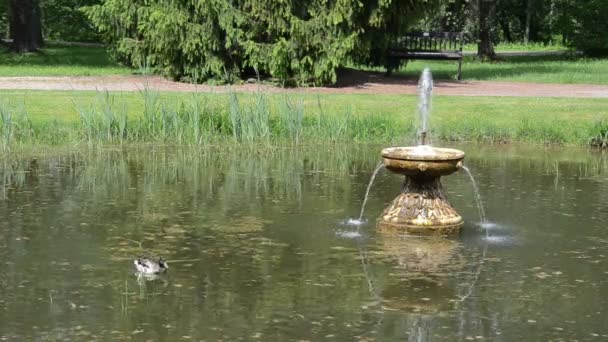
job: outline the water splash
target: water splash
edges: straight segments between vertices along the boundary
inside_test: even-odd
[[[433,86],[433,81],[431,72],[429,68],[425,68],[422,73],[418,83],[417,90],[419,98],[418,109],[421,127],[419,145],[430,145],[431,141],[429,127],[429,123],[431,108],[431,98]]]
[[[429,145],[418,145],[411,149],[411,153],[412,155],[423,156],[436,155],[437,153],[435,149],[434,149]]]
[[[493,222],[489,222],[487,221],[485,222],[480,222],[479,225],[482,228],[486,230],[494,230],[498,228],[500,228],[498,224]]]
[[[501,236],[493,235],[485,238],[485,242],[493,245],[500,246],[511,246],[516,245],[520,242],[519,241],[518,239],[511,236]]]
[[[488,228],[490,227],[483,227],[487,224],[485,210],[483,204],[477,184],[472,174],[469,169],[465,166],[461,167],[467,174],[472,184],[474,191],[475,195],[475,199],[477,204],[480,220],[480,224],[484,229],[486,233],[486,237],[488,234]]]
[[[367,220],[359,218],[349,218],[341,222],[343,223],[343,224],[351,226],[358,226],[367,223]]]
[[[384,163],[381,161],[376,167],[372,175],[369,183],[368,184],[365,195],[360,212],[360,214],[357,220],[355,220],[360,222],[363,221],[363,217],[365,208],[368,198],[370,190],[376,177],[380,170],[384,167]]]
[[[348,239],[357,239],[362,237],[363,236],[358,230],[356,231],[338,231],[336,232],[336,236],[337,236]]]

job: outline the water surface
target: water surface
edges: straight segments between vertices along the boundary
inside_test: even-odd
[[[379,146],[352,148],[326,148],[295,151],[288,149],[265,152],[156,148],[111,149],[55,153],[0,161],[0,273],[0,339],[13,340],[351,340],[370,341],[407,340],[416,341],[488,339],[497,341],[578,339],[601,340],[608,338],[607,312],[608,300],[608,160],[606,155],[582,150],[465,146],[467,163],[477,180],[489,223],[481,226],[470,180],[462,173],[443,178],[452,205],[460,211],[466,222],[462,235],[448,239],[401,237],[376,233],[373,222],[399,191],[403,179],[386,171],[379,174],[370,195],[365,214],[368,223],[358,227],[343,224],[349,218],[357,218],[370,175],[379,159]],[[159,255],[169,260],[169,273],[154,280],[136,279],[131,259],[141,254]]]

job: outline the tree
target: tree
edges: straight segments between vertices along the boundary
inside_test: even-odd
[[[11,47],[14,52],[30,52],[37,51],[43,44],[40,6],[38,0],[9,0],[9,37],[13,39]]]
[[[530,40],[530,26],[531,28],[532,17],[534,6],[533,7],[534,0],[527,0],[526,13],[525,20],[524,39],[524,43],[527,44]]]
[[[494,38],[496,11],[496,0],[478,0],[478,17],[479,21],[478,34],[478,52],[477,54],[480,59],[496,59],[496,54],[494,50]]]
[[[175,79],[198,81],[215,78],[228,82],[256,71],[276,78],[285,83],[332,83],[336,81],[336,69],[348,63],[380,64],[390,40],[404,32],[426,14],[436,9],[445,0],[405,1],[367,0],[285,0],[281,1],[253,0],[230,1],[226,0],[107,0],[103,4],[84,8],[85,12],[111,46],[116,56],[132,66],[147,66]]]

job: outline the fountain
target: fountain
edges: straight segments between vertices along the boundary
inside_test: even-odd
[[[430,136],[428,125],[433,84],[432,77],[429,69],[424,69],[418,87],[419,98],[419,115],[421,122],[421,129],[419,133],[419,144],[415,146],[386,148],[382,150],[383,163],[387,169],[394,173],[405,176],[405,182],[401,192],[378,220],[377,226],[380,230],[429,235],[445,235],[458,232],[463,224],[462,218],[450,204],[441,184],[440,178],[453,173],[463,167],[464,152],[455,149],[445,148],[438,148],[430,146]]]

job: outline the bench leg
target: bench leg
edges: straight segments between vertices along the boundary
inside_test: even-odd
[[[459,81],[462,80],[461,70],[462,60],[461,58],[459,61],[458,67],[458,71],[457,78]]]

